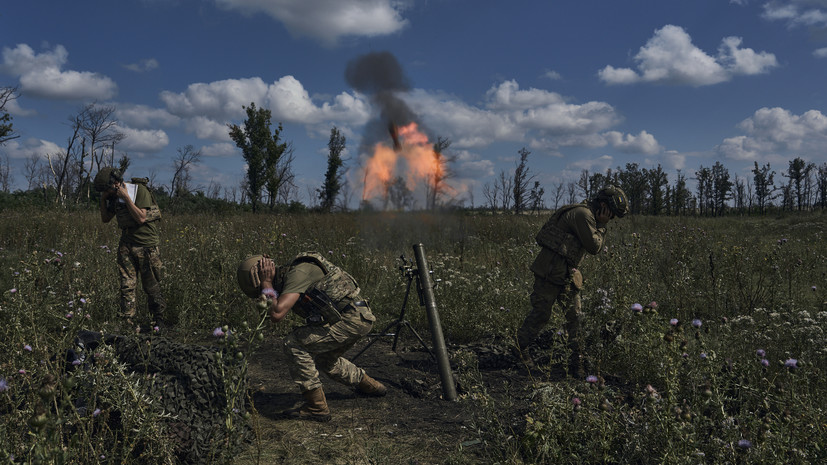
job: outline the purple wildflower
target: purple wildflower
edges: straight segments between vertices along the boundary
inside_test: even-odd
[[[761,349],[757,349],[756,354],[759,357],[763,357],[766,355],[765,350]]]
[[[784,366],[790,368],[797,368],[798,366],[798,361],[797,359],[789,358],[791,359],[787,359],[784,363]]]
[[[817,286],[813,285],[811,289],[813,290],[811,291],[815,291],[817,290]]]
[[[213,332],[213,336],[218,337],[223,337],[225,334],[221,327],[216,327]]]
[[[769,360],[765,359],[762,359],[760,363],[765,367],[768,367],[770,363]]]
[[[19,369],[18,372],[18,374],[26,374],[26,370],[24,369]]]
[[[73,313],[71,312],[70,312],[65,315],[65,316],[67,319],[71,319],[73,317]]]
[[[76,359],[72,361],[72,365],[75,366],[77,366],[81,364],[81,361],[78,359]]]
[[[81,304],[86,304],[87,302],[88,301],[84,298],[81,298],[80,301]]]
[[[153,331],[157,333],[160,331],[160,327],[156,325],[156,326],[153,327]]]
[[[631,307],[630,306],[631,310],[637,313],[642,312],[643,310],[643,306],[639,303],[634,303]]]
[[[575,407],[579,407],[581,404],[581,400],[577,397],[573,397],[572,400],[572,402]]]
[[[707,355],[706,353],[702,353],[701,352],[700,357],[702,360],[706,360],[707,359]]]
[[[750,441],[746,439],[740,439],[737,444],[740,448],[744,449],[748,449],[753,446],[752,445],[751,441]]]
[[[590,375],[586,377],[586,381],[593,384],[598,382],[598,378],[597,377],[593,375]]]
[[[692,326],[696,328],[700,328],[702,325],[702,324],[701,320],[696,318],[692,320]]]
[[[680,321],[676,318],[672,318],[670,321],[670,325],[675,326],[677,326],[679,322]]]
[[[0,392],[4,392],[8,390],[9,388],[8,384],[5,378],[0,378]]]
[[[92,414],[94,418],[95,417],[98,416],[101,412],[101,410],[99,409],[95,409]]]
[[[13,288],[8,291],[12,294],[14,294],[18,292],[17,288]]]
[[[32,352],[33,349],[32,348],[29,344],[25,344],[23,347],[23,349],[29,352]]]

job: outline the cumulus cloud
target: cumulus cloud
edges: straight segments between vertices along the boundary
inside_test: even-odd
[[[827,58],[827,47],[823,47],[825,48],[821,48],[814,50],[813,55],[819,58]]]
[[[818,110],[810,110],[800,115],[793,114],[788,110],[779,107],[769,108],[764,107],[758,110],[750,117],[739,123],[738,127],[747,134],[727,138],[715,148],[717,152],[727,158],[738,160],[759,160],[770,154],[787,153],[804,156],[821,154],[827,141],[827,117]]]
[[[118,120],[132,127],[143,129],[160,126],[169,127],[177,125],[180,121],[180,117],[174,115],[163,109],[153,108],[145,105],[119,104],[116,110],[116,115]]]
[[[612,156],[608,155],[604,155],[594,159],[578,159],[566,166],[570,169],[587,170],[593,172],[604,172],[613,166],[614,160]]]
[[[308,37],[328,45],[335,45],[342,37],[372,37],[388,35],[402,30],[409,22],[401,16],[410,2],[392,0],[215,0],[217,5],[226,9],[239,11],[245,15],[266,14],[282,23],[291,34],[297,37]]]
[[[126,136],[118,145],[118,149],[128,152],[133,151],[137,152],[150,153],[157,152],[169,145],[169,138],[165,131],[161,130],[157,130],[136,129],[124,126],[120,126],[116,129]]]
[[[29,138],[22,140],[18,139],[7,141],[3,147],[3,151],[12,159],[27,159],[33,156],[40,158],[45,158],[49,154],[57,154],[63,151],[58,145],[50,141],[34,138]]]
[[[777,66],[777,60],[773,54],[765,52],[756,52],[749,48],[741,48],[742,39],[737,37],[727,37],[723,39],[716,56],[711,56],[694,45],[688,33],[681,26],[667,25],[655,32],[634,58],[638,69],[618,68],[608,65],[598,72],[599,78],[608,84],[631,84],[641,82],[649,82],[665,84],[699,86],[710,85],[731,80],[734,76],[762,74]]]
[[[625,134],[615,131],[611,131],[604,134],[607,142],[620,151],[626,153],[653,155],[659,153],[662,149],[653,135],[644,130],[640,132],[637,136],[629,134]]]
[[[254,101],[258,107],[270,109],[274,122],[295,123],[311,126],[324,124],[329,132],[328,122],[334,121],[338,124],[364,124],[371,112],[370,105],[362,96],[342,93],[325,102],[316,103],[301,83],[292,76],[285,76],[269,85],[259,78],[233,79],[188,85],[186,91],[179,93],[164,91],[159,95],[168,113],[182,119],[186,128],[200,137],[220,141],[229,140],[226,122],[247,118],[243,108]]]
[[[148,59],[143,59],[136,63],[128,64],[122,66],[131,71],[137,72],[141,73],[150,71],[159,68],[159,62],[153,58]]]
[[[792,0],[778,1],[777,0],[768,2],[763,5],[764,11],[762,16],[766,19],[772,21],[781,21],[786,23],[788,27],[792,28],[801,27],[807,27],[817,29],[822,29],[827,28],[827,5],[824,1],[802,0]]]
[[[238,155],[238,149],[234,144],[230,143],[218,143],[206,146],[203,146],[200,150],[202,155],[206,157],[210,157],[223,158],[230,157]]]
[[[93,72],[82,72],[62,69],[68,58],[68,51],[61,45],[55,46],[53,50],[37,54],[29,45],[19,44],[14,48],[4,47],[2,53],[3,62],[0,66],[0,72],[19,77],[19,89],[24,95],[59,100],[82,100],[97,99],[104,100],[112,98],[117,92],[117,86],[110,78]]]

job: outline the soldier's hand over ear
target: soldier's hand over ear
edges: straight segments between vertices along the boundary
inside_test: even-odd
[[[272,284],[272,280],[275,275],[275,265],[272,259],[266,258],[262,258],[259,262],[259,278],[263,284],[265,283]]]
[[[605,224],[614,217],[613,213],[611,211],[605,203],[603,203],[595,218],[598,224],[599,223]]]

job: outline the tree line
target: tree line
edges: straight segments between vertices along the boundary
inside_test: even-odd
[[[722,163],[716,162],[710,167],[700,166],[692,178],[680,170],[672,184],[662,167],[646,168],[634,163],[601,172],[582,171],[576,181],[562,181],[543,187],[528,165],[529,151],[524,147],[519,150],[513,171],[501,170],[493,181],[483,185],[484,209],[494,211],[537,212],[592,197],[607,184],[619,185],[628,195],[632,214],[718,216],[735,213],[765,213],[771,210],[801,211],[827,207],[827,163],[816,165],[796,156],[783,171],[776,172],[769,164],[759,165],[756,161],[749,177],[732,176]],[[227,124],[228,134],[240,150],[247,166],[243,181],[237,186],[224,186],[212,181],[206,186],[192,184],[191,169],[201,162],[201,151],[190,145],[178,148],[172,163],[172,177],[168,185],[159,183],[155,169],[148,174],[150,188],[166,207],[186,209],[196,205],[222,209],[247,208],[255,212],[291,208],[295,210],[312,209],[321,211],[348,210],[354,191],[344,178],[346,138],[336,126],[331,129],[324,182],[317,188],[308,188],[309,207],[300,203],[292,165],[294,158],[292,143],[284,140],[282,123],[273,124],[271,111],[252,104],[243,107],[247,117],[241,125]],[[27,182],[26,196],[39,198],[40,202],[64,206],[92,203],[98,197],[91,187],[94,175],[102,166],[115,166],[125,173],[131,164],[129,154],[116,149],[126,136],[119,130],[115,106],[92,103],[85,105],[68,118],[69,135],[63,148],[44,157],[32,155],[25,162],[23,171]],[[454,158],[445,154],[452,141],[440,137],[433,145],[435,172],[424,180],[425,209],[461,206],[462,202],[453,197],[448,181],[454,174],[451,167]],[[381,208],[416,209],[412,193],[401,176],[385,182]],[[18,96],[16,88],[0,87],[0,145],[17,138],[6,106]],[[13,183],[8,155],[0,159],[0,192],[8,194]],[[373,208],[364,199],[359,208]],[[696,181],[694,191],[689,186],[689,179]]]

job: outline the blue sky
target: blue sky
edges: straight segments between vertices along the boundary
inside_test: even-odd
[[[355,191],[361,190],[361,167],[372,154],[360,149],[373,143],[366,130],[381,114],[374,100],[351,87],[344,75],[348,65],[371,53],[387,52],[398,61],[410,88],[394,95],[405,103],[430,139],[450,138],[454,177],[449,181],[466,204],[484,205],[483,188],[503,172],[512,173],[521,147],[528,149],[530,171],[550,192],[555,184],[576,180],[584,168],[594,173],[634,162],[647,169],[662,165],[673,183],[677,169],[690,176],[699,168],[721,161],[734,176],[749,177],[754,160],[781,173],[796,156],[821,166],[827,158],[827,0],[515,1],[473,0],[117,0],[7,2],[0,12],[0,86],[16,86],[21,96],[9,106],[19,138],[0,147],[0,157],[8,158],[17,187],[26,188],[23,167],[28,156],[61,152],[70,134],[67,120],[89,101],[116,106],[119,129],[127,136],[117,148],[134,160],[128,176],[152,176],[156,184],[169,185],[176,151],[189,143],[202,152],[201,163],[192,170],[193,185],[239,186],[245,162],[227,134],[226,123],[241,124],[245,116],[242,106],[253,102],[272,111],[274,121],[284,123],[283,138],[293,144],[298,199],[309,204],[308,194],[323,183],[330,129],[336,125],[347,137],[348,177]]]

